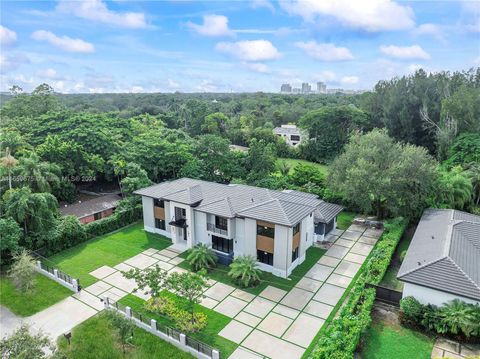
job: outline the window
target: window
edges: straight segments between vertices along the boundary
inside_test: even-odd
[[[175,207],[175,219],[177,220],[181,219],[185,219],[186,217],[186,209],[178,207]]]
[[[273,254],[259,250],[257,250],[257,260],[262,263],[270,265],[273,265]]]
[[[299,234],[300,228],[300,223],[299,223],[293,227],[293,236],[295,236],[298,232]]]
[[[102,213],[100,212],[96,212],[98,213],[94,213],[94,220],[98,220],[102,218]]]
[[[291,138],[290,136],[291,141],[300,141],[300,136],[298,135],[291,135]]]
[[[269,227],[260,225],[257,224],[257,235],[259,235],[267,237],[274,238],[275,229],[273,227]]]
[[[164,200],[158,199],[154,199],[154,206],[162,208],[164,208]]]
[[[161,219],[155,218],[155,227],[158,229],[165,230],[166,226],[165,228],[165,220]]]
[[[292,262],[293,262],[298,258],[299,252],[299,247],[295,248],[292,252]]]
[[[227,219],[223,217],[215,216],[215,226],[220,229],[227,230],[228,228],[228,223]]]
[[[232,253],[233,251],[233,241],[234,240],[216,236],[212,235],[212,248],[219,251],[226,253]]]

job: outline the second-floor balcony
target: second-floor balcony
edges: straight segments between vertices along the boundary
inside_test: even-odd
[[[226,228],[220,228],[215,225],[216,224],[211,223],[207,223],[207,230],[211,232],[217,233],[226,236],[228,236],[228,227]]]

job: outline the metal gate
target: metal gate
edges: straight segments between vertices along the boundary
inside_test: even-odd
[[[366,283],[366,287],[377,289],[376,290],[376,300],[392,305],[399,307],[400,305],[400,300],[402,299],[402,295],[403,293],[396,290],[376,285]]]

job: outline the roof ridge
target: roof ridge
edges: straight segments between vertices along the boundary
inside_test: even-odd
[[[254,204],[250,206],[244,208],[239,211],[238,213],[240,213],[246,210],[248,210],[271,202],[276,200],[278,199],[273,198],[269,199],[269,200]]]
[[[234,215],[236,214],[235,210],[234,210],[230,200],[230,198],[228,195],[226,198],[225,196],[225,201],[226,201],[232,214]]]
[[[458,266],[456,262],[449,256],[446,259],[450,261],[466,278],[468,280],[479,290],[480,290],[480,286],[476,284],[474,280],[466,273],[464,272],[460,266]]]
[[[252,206],[245,208],[238,212],[240,214],[245,211],[254,208],[274,202],[276,202],[280,208],[281,212],[283,215],[285,222],[291,224],[291,222],[284,210],[284,209],[280,204],[280,200],[276,198],[271,198],[273,199],[268,200]]]

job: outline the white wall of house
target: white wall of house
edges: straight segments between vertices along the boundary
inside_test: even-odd
[[[195,242],[194,244],[202,243],[211,246],[211,237],[208,235],[207,230],[207,214],[203,212],[195,211],[194,212],[194,216],[195,234],[196,234],[195,238]]]
[[[155,233],[154,209],[153,200],[151,197],[142,196],[143,217],[144,223],[144,229],[149,232]]]
[[[480,302],[469,298],[467,298],[453,294],[444,292],[430,288],[414,284],[404,282],[403,294],[402,297],[412,296],[416,298],[420,303],[425,304],[431,304],[439,306],[454,299],[458,299],[463,301],[467,303],[479,304]]]

